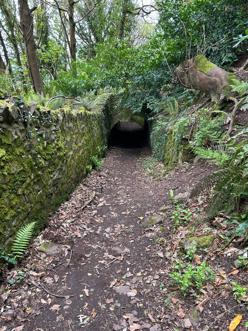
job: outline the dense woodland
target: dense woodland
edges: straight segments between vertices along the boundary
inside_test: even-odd
[[[1,121],[1,108],[4,104],[29,107],[32,113],[34,104],[41,112],[58,114],[61,109],[78,104],[82,105],[90,112],[96,106],[98,98],[103,95],[111,96],[110,112],[128,112],[143,118],[149,129],[149,138],[152,156],[148,157],[141,166],[148,175],[162,181],[175,173],[175,182],[179,167],[199,165],[206,172],[202,179],[192,183],[193,190],[188,192],[169,186],[166,195],[170,205],[164,212],[169,223],[169,233],[156,239],[161,258],[169,251],[173,252],[167,280],[160,284],[159,291],[166,294],[167,282],[175,287],[180,299],[172,298],[172,303],[177,305],[177,317],[182,321],[182,325],[176,322],[167,328],[156,328],[147,330],[227,330],[248,330],[247,306],[248,298],[247,278],[248,256],[248,45],[248,0],[156,0],[152,1],[126,0],[5,0],[0,2],[0,125]],[[0,256],[5,270],[2,274],[4,281],[8,278],[6,269],[15,266],[27,252],[27,247],[34,233],[35,221],[21,228],[11,246],[4,247]],[[91,156],[91,165],[86,165],[84,175],[101,166],[101,157],[107,149],[99,145],[97,155]],[[210,318],[218,309],[213,305],[203,309],[205,302],[219,300],[211,295],[222,287],[221,293],[224,313],[220,310],[216,316]],[[194,304],[204,316],[201,322],[192,322],[187,309]],[[5,148],[8,142],[2,138],[0,130],[0,166],[6,162]],[[135,319],[126,329],[117,328],[113,330],[144,330]],[[46,156],[39,166],[50,167]],[[157,226],[161,222],[154,218],[148,225]],[[99,118],[89,120],[94,121],[99,125]],[[59,143],[51,154],[61,147]],[[7,182],[0,178],[1,186]],[[184,253],[178,248],[183,245]],[[77,126],[75,133],[81,131]],[[26,121],[25,128],[30,126]]]

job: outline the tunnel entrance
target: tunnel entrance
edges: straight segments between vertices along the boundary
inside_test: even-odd
[[[149,133],[148,126],[146,122],[145,121],[144,126],[142,126],[134,122],[122,122],[120,121],[112,128],[109,139],[109,146],[114,146],[124,148],[140,148],[148,146],[149,142]]]

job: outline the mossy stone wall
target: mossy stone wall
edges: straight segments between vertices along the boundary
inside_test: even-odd
[[[151,126],[150,138],[151,142],[151,146],[153,154],[156,158],[164,163],[166,169],[171,170],[179,163],[191,160],[192,158],[192,151],[188,141],[189,127],[189,118],[181,116],[183,117],[174,118],[170,119],[167,117],[161,118],[153,122]]]
[[[19,102],[10,102],[0,101],[0,231],[0,245],[2,246],[8,243],[19,228],[29,222],[36,221],[39,227],[43,226],[47,219],[49,214],[55,210],[68,196],[85,175],[91,164],[93,155],[99,157],[106,145],[106,135],[104,112],[105,103],[97,107],[95,111],[88,111],[83,107],[76,110],[70,108],[55,110],[39,109],[34,106],[26,106]]]

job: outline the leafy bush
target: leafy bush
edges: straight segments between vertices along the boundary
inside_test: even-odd
[[[237,43],[235,39],[239,35],[245,32],[247,28],[247,4],[246,0],[237,0],[233,1],[225,0],[215,0],[217,1],[208,0],[204,1],[200,0],[185,1],[181,0],[177,1],[169,0],[158,0],[157,3],[160,13],[160,27],[164,34],[164,38],[171,52],[172,57],[174,52],[174,61],[180,62],[189,57],[194,55],[199,52],[203,52],[209,57],[218,65],[229,64],[235,60],[237,52],[245,49],[245,43]],[[233,47],[235,44],[236,48]]]
[[[50,83],[47,88],[48,93],[51,94],[51,92],[55,94],[62,94],[66,96],[74,96],[74,97],[83,95],[88,90],[92,89],[94,86],[92,83],[92,67],[89,63],[83,62],[78,61],[77,63],[73,63],[71,69],[66,71],[65,70],[61,70],[58,76],[58,78]]]
[[[181,204],[177,203],[173,212],[172,213],[171,220],[172,218],[173,223],[176,228],[182,225],[185,225],[189,223],[192,219],[192,214],[189,209],[182,206]]]
[[[2,73],[0,73],[0,97],[9,96],[13,91],[13,86],[11,78],[8,74]]]
[[[92,166],[93,168],[98,169],[99,169],[102,163],[102,160],[100,159],[96,156],[92,156],[91,158]]]
[[[248,198],[248,146],[247,141],[243,141],[238,144],[237,142],[231,149],[232,153],[227,161],[223,165],[222,175],[219,178],[215,187],[215,192],[212,200],[210,204],[209,213],[208,211],[209,217],[213,217],[221,211],[232,212],[230,211],[238,210],[242,201]]]
[[[248,294],[248,290],[247,288],[242,286],[238,283],[233,281],[232,283],[231,281],[233,295],[236,301],[240,302],[242,301],[246,298]]]
[[[225,162],[229,160],[229,158],[228,154],[222,151],[214,150],[209,148],[205,148],[196,147],[194,150],[195,154],[199,156],[204,159],[211,160],[218,165],[222,165],[226,163]]]
[[[200,291],[203,287],[208,281],[212,281],[215,279],[215,275],[212,269],[204,262],[200,265],[195,266],[190,264],[188,265],[182,263],[178,263],[175,267],[173,272],[169,273],[173,283],[178,286],[182,294],[185,295],[189,294],[191,292]]]
[[[213,145],[219,144],[222,138],[224,131],[223,126],[226,115],[223,113],[219,113],[215,114],[207,109],[201,109],[198,113],[195,119],[196,124],[194,130],[195,132],[191,141],[191,146],[194,148],[205,147],[209,147]]]

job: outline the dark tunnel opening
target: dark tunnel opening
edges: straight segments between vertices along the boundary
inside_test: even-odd
[[[147,122],[145,122],[144,126],[142,126],[134,122],[118,122],[112,129],[110,134],[109,141],[109,146],[114,146],[124,148],[141,148],[145,147],[149,145],[149,131]]]

